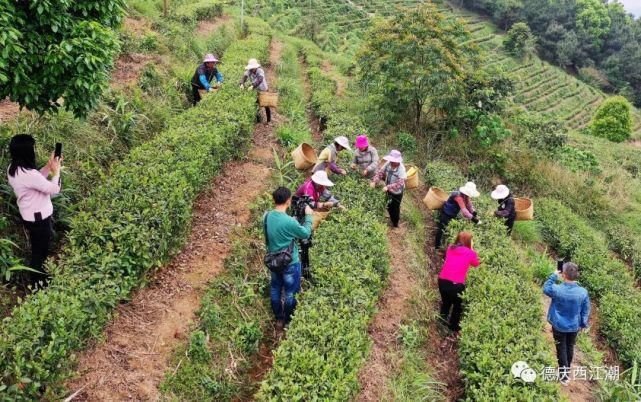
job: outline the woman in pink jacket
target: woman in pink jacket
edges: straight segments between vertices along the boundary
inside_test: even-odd
[[[19,134],[12,138],[9,145],[11,158],[11,163],[8,169],[8,181],[15,193],[21,217],[29,235],[32,253],[30,267],[41,272],[48,253],[52,230],[51,219],[53,212],[53,207],[50,196],[56,194],[60,191],[60,170],[62,158],[56,158],[53,154],[47,164],[40,170],[36,169],[35,148],[35,139],[28,134]]]
[[[449,328],[455,332],[460,330],[459,322],[463,311],[461,296],[465,289],[465,283],[470,267],[477,267],[480,263],[477,253],[473,250],[472,243],[472,233],[466,232],[460,232],[458,235],[454,244],[449,246],[447,250],[444,264],[438,278],[439,289],[442,299],[440,314],[443,321],[447,322],[451,307],[453,307],[451,315],[449,318]]]

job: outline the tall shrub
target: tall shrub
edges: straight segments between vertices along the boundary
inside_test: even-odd
[[[631,106],[627,99],[621,96],[616,96],[607,99],[600,105],[592,121],[590,128],[592,135],[605,138],[614,142],[622,142],[630,138],[632,130]]]

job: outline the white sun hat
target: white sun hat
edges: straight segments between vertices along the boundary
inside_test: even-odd
[[[498,185],[495,189],[491,194],[491,198],[495,200],[502,200],[506,198],[509,195],[510,191],[508,187],[504,185]]]
[[[348,150],[351,150],[351,148],[349,144],[349,140],[344,136],[339,136],[334,139],[334,142],[338,143],[339,145]]]
[[[257,60],[258,59],[251,59],[249,60],[247,65],[246,68],[247,70],[254,69],[261,67]]]
[[[203,60],[205,63],[210,62],[219,62],[219,59],[213,54],[208,54],[204,56],[204,60]]]
[[[467,182],[464,186],[459,188],[459,192],[470,197],[476,198],[476,197],[480,196],[480,194],[477,189],[475,183],[471,182]]]
[[[391,150],[390,153],[383,158],[386,161],[396,163],[402,163],[403,161],[402,155],[400,151],[396,150]]]
[[[329,187],[334,186],[334,182],[330,181],[325,170],[321,170],[314,173],[311,178],[313,182],[322,186]]]

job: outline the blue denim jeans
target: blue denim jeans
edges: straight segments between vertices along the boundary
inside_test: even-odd
[[[287,323],[291,320],[291,316],[296,306],[295,294],[300,291],[301,283],[301,264],[298,262],[289,265],[282,274],[271,273],[271,289],[270,293],[272,309],[277,320],[283,320]]]

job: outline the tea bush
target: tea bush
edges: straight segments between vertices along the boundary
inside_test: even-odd
[[[559,395],[558,386],[540,380],[532,384],[525,384],[508,374],[513,363],[522,359],[539,371],[544,367],[554,365],[549,346],[543,335],[543,326],[539,292],[532,285],[532,273],[522,263],[512,241],[505,234],[505,227],[502,221],[494,218],[483,218],[483,225],[478,226],[461,220],[455,220],[450,223],[448,230],[450,238],[463,229],[474,233],[474,246],[481,259],[481,266],[470,271],[464,296],[466,304],[459,344],[460,365],[465,387],[465,399],[474,401],[507,400],[557,400]],[[463,177],[456,168],[443,162],[436,162],[428,165],[426,176],[428,183],[444,189],[457,188]],[[489,199],[478,199],[475,205],[479,211],[495,208]]]
[[[384,198],[380,192],[369,188],[366,181],[353,177],[347,177],[340,180],[333,191],[342,196],[344,204],[350,209],[346,212],[333,213],[319,227],[315,233],[313,250],[311,256],[315,279],[313,287],[303,294],[289,328],[287,338],[276,351],[272,370],[262,384],[257,400],[303,400],[312,397],[319,400],[350,400],[359,389],[358,373],[367,356],[370,345],[367,329],[389,265],[385,227],[379,220],[383,213]]]
[[[256,109],[255,94],[241,91],[233,84],[212,96],[208,96],[196,107],[171,120],[168,129],[153,140],[133,150],[126,159],[114,166],[112,176],[97,186],[92,194],[83,201],[77,215],[71,219],[68,244],[62,252],[59,265],[52,266],[53,280],[48,288],[31,296],[4,321],[0,336],[0,374],[2,378],[0,389],[5,399],[32,400],[44,395],[44,399],[55,399],[55,385],[64,379],[73,360],[73,351],[83,347],[88,337],[98,336],[116,304],[127,298],[131,290],[140,283],[145,274],[162,263],[182,245],[189,225],[192,201],[229,158],[242,155],[252,132]],[[227,52],[226,64],[220,68],[230,79],[239,78],[248,57],[267,58],[269,37],[254,34],[231,45]]]
[[[195,22],[221,16],[223,9],[223,4],[215,1],[208,0],[206,1],[201,1],[180,5],[175,11],[173,17],[179,21],[185,23]]]
[[[638,306],[641,306],[641,292],[634,284],[634,279],[626,266],[611,254],[602,235],[590,226],[567,207],[554,200],[548,199],[540,199],[535,201],[538,210],[536,218],[540,221],[544,238],[558,253],[579,265],[580,269],[580,283],[588,289],[591,297],[599,302],[600,329],[622,361],[629,365],[636,361],[641,361],[641,316],[638,312]]]

